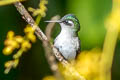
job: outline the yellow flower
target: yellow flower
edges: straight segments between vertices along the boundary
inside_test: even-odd
[[[9,61],[7,61],[4,66],[7,68],[11,67],[13,65],[13,61],[11,60]]]
[[[34,9],[30,7],[30,8],[27,9],[32,12],[33,12],[33,16],[41,15],[41,17],[45,17],[46,15],[45,11],[47,10],[46,6],[44,5],[48,4],[48,1],[46,0],[41,0],[39,5],[39,9]]]
[[[14,38],[16,42],[21,43],[23,42],[23,37],[21,36],[15,36],[15,38]]]
[[[54,76],[46,76],[48,77],[44,77],[43,80],[56,80]]]
[[[9,39],[12,39],[14,36],[14,32],[13,31],[9,31],[7,35],[8,40]]]
[[[29,25],[28,24],[24,30],[25,33],[34,32],[34,29]]]
[[[3,50],[3,54],[6,55],[10,55],[12,53],[13,49],[13,47],[9,46],[5,47]]]
[[[93,80],[93,76],[94,78],[97,77],[99,74],[99,70],[97,70],[101,67],[99,67],[100,63],[99,65],[100,61],[100,57],[101,53],[100,49],[94,49],[90,51],[85,51],[80,53],[80,55],[79,55],[75,65],[75,68],[77,71],[88,79],[91,80]]]
[[[29,33],[25,35],[27,36],[27,38],[33,42],[37,41],[36,40],[36,35],[35,37],[34,33]]]
[[[14,40],[8,39],[6,40],[5,40],[4,44],[7,46],[11,46],[13,48],[19,48],[19,44]]]
[[[4,67],[5,65],[5,69],[6,68],[4,73],[7,74],[13,66],[13,68],[16,68],[19,62],[19,59],[14,59],[16,60],[12,60],[5,62]]]
[[[28,41],[27,40],[23,41],[23,43],[21,45],[21,49],[22,47],[25,51],[30,48],[31,48],[31,43]]]
[[[34,29],[32,27],[28,25],[27,26],[24,30],[25,34],[26,32],[26,37],[33,42],[37,41],[36,40],[36,36],[34,35],[34,31],[36,30],[33,30],[37,27],[35,26],[34,25]]]
[[[7,45],[12,45],[10,44],[14,41],[10,39],[7,39],[4,41],[4,45],[9,46]]]

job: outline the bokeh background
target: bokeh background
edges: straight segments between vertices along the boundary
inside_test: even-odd
[[[75,14],[78,18],[80,22],[81,28],[79,34],[79,36],[81,40],[81,46],[82,50],[89,50],[93,48],[101,48],[101,50],[104,43],[104,39],[106,31],[105,27],[104,26],[104,20],[106,19],[110,12],[112,8],[112,0],[48,0],[49,4],[48,2],[47,8],[48,8],[46,17],[42,18],[42,19],[39,25],[42,30],[44,31],[46,27],[47,23],[43,22],[46,20],[48,20],[52,17],[56,15],[64,16],[66,14],[70,13]],[[18,12],[14,6],[15,5],[9,4],[11,5],[1,6],[0,7],[0,80],[42,80],[42,78],[48,75],[51,75],[52,73],[47,62],[45,58],[45,56],[41,41],[37,39],[37,42],[33,44],[31,49],[25,53],[23,55],[20,60],[20,63],[16,69],[12,69],[9,73],[8,75],[4,74],[4,63],[7,61],[12,59],[12,55],[10,56],[6,56],[2,54],[2,50],[4,47],[4,41],[6,38],[7,33],[9,30],[13,30],[14,31],[16,35],[24,35],[23,30],[27,23],[23,20]],[[120,41],[117,41],[114,58],[112,70],[112,80],[120,80],[120,70],[119,72],[120,64]],[[25,2],[22,3],[25,5],[26,8],[30,7],[37,8],[38,6],[39,0],[29,0]],[[56,24],[56,27],[54,31],[53,32],[53,39],[60,31],[60,29],[58,24]]]

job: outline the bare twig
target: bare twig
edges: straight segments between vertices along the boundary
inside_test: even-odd
[[[50,41],[51,37],[51,34],[55,24],[55,22],[51,22],[53,23],[49,23],[46,28],[45,33],[49,41]],[[52,16],[51,21],[54,20],[52,21],[60,19],[60,17],[61,16],[57,15],[53,17]]]
[[[37,26],[35,22],[31,16],[30,15],[25,8],[20,2],[17,2],[13,4],[15,5],[15,6],[19,12],[22,16],[23,19],[34,28],[35,27],[33,26]],[[56,48],[51,44],[52,49],[53,47],[53,52],[57,59],[64,65],[68,64],[68,63],[60,53],[57,49],[58,48]],[[39,27],[36,27],[35,32],[35,33],[38,37],[40,39],[44,42],[44,41],[49,42],[46,36],[41,30]]]
[[[55,57],[52,53],[52,51],[49,43],[45,41],[43,41],[43,46],[45,50],[45,53],[47,54],[45,54],[48,62],[53,73],[58,80],[63,80],[61,75],[58,69],[58,67]],[[49,23],[46,28],[46,29],[45,33],[48,38],[49,41],[51,38],[51,32],[55,24],[56,23]],[[59,16],[56,16],[51,19],[52,20],[56,20],[60,18]]]
[[[17,2],[13,4],[15,5],[15,6],[19,12],[22,16],[22,17],[26,22],[32,26],[32,27],[37,26],[35,30],[35,32],[39,39],[43,40],[47,40],[47,38],[43,32],[41,30],[36,24],[32,17],[30,15],[25,8],[20,2]]]

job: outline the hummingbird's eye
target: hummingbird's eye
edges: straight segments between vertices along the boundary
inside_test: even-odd
[[[73,22],[70,20],[66,20],[62,22],[65,24],[71,26],[73,25]]]

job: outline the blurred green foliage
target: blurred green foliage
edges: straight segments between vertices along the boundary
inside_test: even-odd
[[[63,16],[66,14],[71,13],[75,14],[78,18],[80,22],[81,28],[80,33],[79,31],[79,36],[81,40],[81,44],[82,50],[92,49],[93,48],[98,47],[102,48],[103,44],[104,38],[106,31],[104,27],[104,19],[107,17],[111,10],[112,6],[112,0],[49,0],[49,2],[47,6],[48,8],[47,12],[47,16],[45,18],[44,17],[40,23],[40,28],[44,31],[46,27],[47,24],[43,22],[46,20],[48,20],[53,16],[54,16],[58,14],[61,16]],[[9,74],[6,75],[2,72],[4,72],[4,62],[9,60],[13,58],[10,56],[5,56],[2,54],[2,50],[4,46],[4,41],[6,37],[6,35],[9,30],[13,30],[16,34],[23,35],[23,30],[26,24],[26,23],[21,17],[14,6],[14,5],[10,4],[12,5],[0,6],[0,50],[0,80],[40,80],[45,76],[51,74],[52,74],[50,70],[47,62],[45,58],[44,52],[41,41],[39,40],[37,40],[37,42],[33,44],[32,48],[21,57],[21,60],[19,65],[16,69],[12,69]],[[113,80],[119,80],[120,76],[120,72],[119,70],[120,64],[119,60],[120,62],[119,56],[120,58],[120,41],[117,42],[116,53],[114,59],[112,71],[112,76]],[[35,8],[38,6],[39,0],[30,0],[22,3],[25,5],[26,9],[27,8],[30,6]],[[55,29],[54,31],[53,37],[54,37],[58,34],[60,30],[57,26],[59,26],[57,23],[56,28],[57,29],[59,29],[59,31],[57,33]]]
[[[69,14],[71,12],[75,14],[76,14],[76,15],[79,19],[80,20],[81,28],[80,35],[79,33],[82,43],[83,49],[87,49],[85,48],[89,49],[96,46],[97,47],[103,46],[102,45],[104,39],[105,31],[104,24],[104,20],[108,14],[111,10],[112,6],[111,7],[112,3],[112,0],[77,0],[73,1],[71,0],[67,0],[68,2],[67,6]]]

